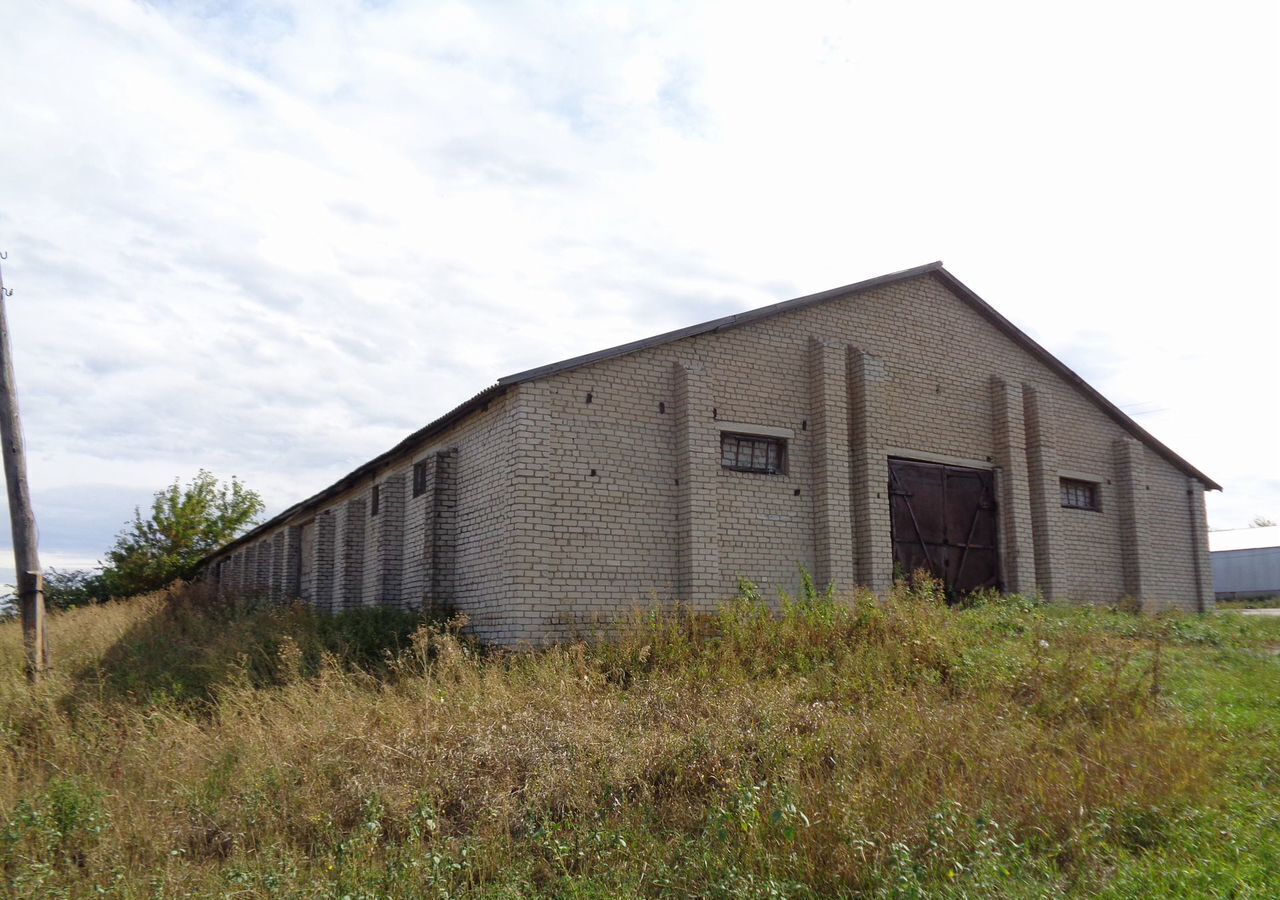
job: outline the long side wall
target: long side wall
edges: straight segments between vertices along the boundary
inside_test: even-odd
[[[296,516],[231,554],[213,562],[214,575],[224,589],[279,599],[294,596],[327,612],[376,605],[467,614],[475,634],[484,639],[505,640],[510,630],[506,615],[512,607],[505,560],[512,481],[511,396],[496,397],[489,407],[368,477],[365,483]],[[415,491],[415,463],[424,467]],[[378,488],[378,510],[373,514],[373,486]],[[274,551],[281,547],[278,565]]]

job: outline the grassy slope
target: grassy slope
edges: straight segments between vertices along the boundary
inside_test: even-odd
[[[923,592],[831,603],[815,596],[772,615],[748,593],[717,617],[641,615],[611,644],[583,643],[533,654],[484,656],[445,629],[380,611],[323,619],[299,609],[247,610],[162,595],[50,617],[58,672],[34,693],[21,680],[17,625],[0,624],[0,870],[12,894],[236,895],[811,895],[867,891],[886,896],[1200,895],[1273,896],[1280,892],[1280,657],[1280,621],[1240,617],[1138,619],[1123,613],[1004,600],[957,613]]]

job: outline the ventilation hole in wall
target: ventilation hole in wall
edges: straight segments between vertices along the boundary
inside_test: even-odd
[[[661,414],[665,414],[666,410],[665,403],[660,401],[658,405],[660,415]]]
[[[718,418],[718,410],[717,408],[713,408],[713,420]]]
[[[800,489],[796,488],[798,489],[794,489],[793,494],[795,496],[800,496],[801,492]]]
[[[592,403],[593,398],[593,394],[589,391],[586,395],[585,402],[588,404]]]
[[[807,429],[807,420],[803,420],[802,423],[802,431],[806,431]]]
[[[675,479],[675,484],[678,486],[680,483],[679,477]]]
[[[590,474],[593,478],[597,476],[597,470],[593,468],[593,469],[590,470]]]

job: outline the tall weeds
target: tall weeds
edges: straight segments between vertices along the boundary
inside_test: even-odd
[[[520,654],[485,651],[465,639],[465,621],[430,622],[373,610],[330,620],[299,608],[216,603],[190,589],[50,617],[60,668],[34,692],[21,683],[18,629],[0,625],[0,868],[14,893],[52,891],[314,893],[444,895],[472,892],[779,894],[874,890],[902,893],[960,881],[973,887],[1023,866],[1042,866],[1050,883],[1069,883],[1099,821],[1169,809],[1197,797],[1216,766],[1215,746],[1162,701],[1153,641],[1190,639],[1127,617],[993,598],[963,612],[947,608],[932,585],[919,582],[884,599],[807,591],[772,610],[749,583],[714,616],[673,609],[639,610],[610,642],[583,642]]]

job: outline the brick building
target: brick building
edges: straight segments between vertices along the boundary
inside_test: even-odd
[[[1149,608],[1209,609],[1213,602],[1203,491],[1220,487],[1144,430],[945,270],[934,263],[508,376],[323,491],[278,515],[209,558],[205,571],[225,589],[301,599],[325,610],[379,604],[456,609],[469,615],[477,636],[506,643],[562,638],[586,621],[618,615],[655,599],[678,598],[707,609],[733,593],[739,575],[759,583],[767,594],[797,587],[799,564],[823,583],[887,590],[896,572],[931,567],[957,594],[984,586],[1086,602],[1138,599]]]

